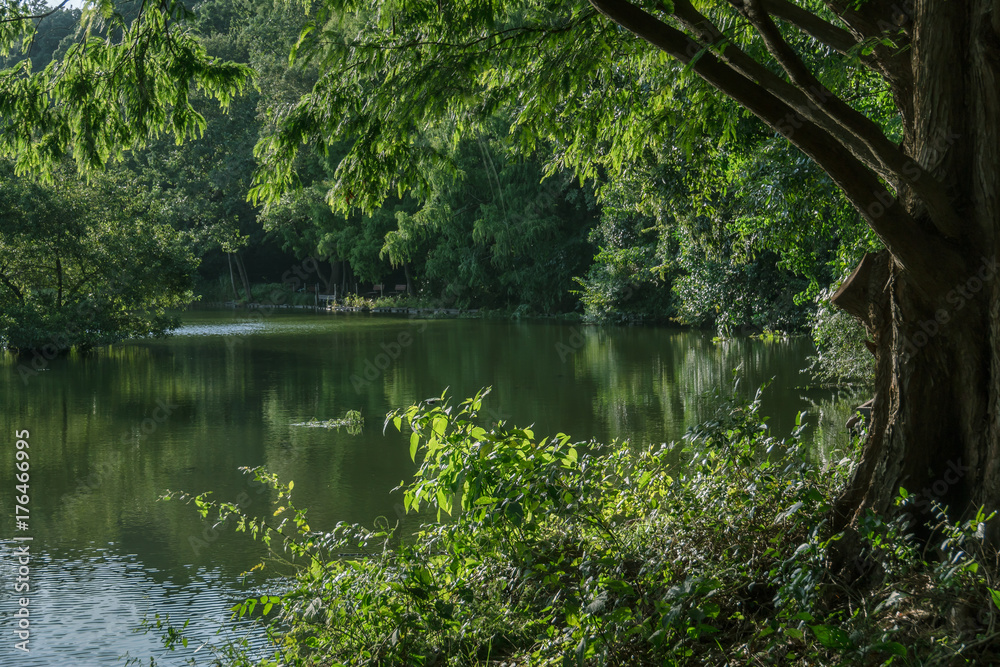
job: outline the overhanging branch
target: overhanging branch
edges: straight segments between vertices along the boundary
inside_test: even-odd
[[[21,21],[34,20],[40,20],[48,17],[54,14],[65,6],[69,0],[63,0],[62,2],[48,11],[34,15],[23,15],[17,14],[11,17],[0,18],[0,23],[13,23]]]
[[[751,80],[709,52],[683,32],[664,23],[644,10],[625,0],[590,0],[591,5],[618,25],[691,67],[703,79],[746,108],[771,127],[780,132],[822,167],[865,218],[903,268],[913,274],[916,283],[925,278],[931,281],[945,280],[961,262],[956,253],[940,246],[938,238],[920,227],[899,201],[889,193],[876,174],[851,153],[837,137],[806,118],[791,132],[787,127],[788,117],[798,117],[797,111],[775,96],[772,91]],[[700,54],[696,62],[691,61]]]
[[[824,0],[824,4],[845,24],[859,43],[866,42],[872,51],[869,57],[890,83],[906,124],[911,120],[914,74],[910,57],[911,36],[908,31],[911,19],[902,8],[913,4],[896,0],[867,0],[860,2],[853,0]],[[886,37],[891,38],[895,45],[884,45],[881,40]]]
[[[857,40],[848,30],[829,23],[815,14],[798,6],[787,0],[764,0],[764,9],[770,14],[796,27],[820,42],[841,53],[845,54],[858,44]]]
[[[727,39],[723,33],[706,17],[695,9],[688,0],[674,0],[674,16],[683,27],[696,36],[704,43],[718,46],[718,56],[738,72],[765,88],[794,110],[796,115],[786,118],[788,125],[793,128],[801,118],[808,119],[832,134],[858,159],[885,179],[890,180],[892,176],[883,163],[861,139],[855,136],[826,112],[825,106],[810,99],[803,91],[772,72]]]
[[[762,0],[730,0],[748,19],[760,35],[768,51],[783,68],[795,86],[804,92],[816,105],[821,105],[831,118],[864,143],[882,165],[881,173],[894,183],[906,183],[925,204],[933,222],[939,231],[947,237],[958,238],[962,231],[962,224],[942,184],[889,140],[875,123],[851,107],[820,82],[785,40],[770,16],[764,9]]]

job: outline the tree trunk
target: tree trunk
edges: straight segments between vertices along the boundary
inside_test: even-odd
[[[949,228],[931,215],[927,203],[907,185],[895,184],[905,209],[925,230],[945,232],[933,251],[960,255],[962,269],[934,278],[903,270],[888,252],[866,259],[833,300],[862,319],[876,346],[876,394],[871,426],[855,476],[837,507],[842,524],[867,508],[885,512],[901,486],[916,495],[914,509],[918,519],[931,519],[933,501],[949,507],[953,519],[970,516],[981,506],[988,512],[1000,508],[1000,296],[997,283],[997,230],[1000,223],[1000,86],[1000,6],[989,0],[975,0],[965,3],[919,1],[912,19],[914,85],[912,95],[912,118],[906,119],[903,146],[916,163],[943,184],[961,225]],[[1000,545],[1000,529],[995,521],[988,540]]]
[[[967,273],[954,276],[954,284],[939,286],[936,299],[928,299],[923,288],[917,290],[886,251],[868,256],[833,298],[834,303],[861,319],[876,347],[876,381],[874,406],[862,457],[836,510],[840,529],[865,510],[888,512],[901,487],[916,498],[911,509],[920,526],[933,519],[933,502],[950,508],[954,517],[972,514],[978,506],[1000,507],[1000,480],[997,476],[997,432],[995,408],[998,352],[996,318],[996,256],[969,258]]]
[[[63,273],[61,259],[57,254],[56,257],[57,290],[57,292],[55,308],[58,309],[62,309],[63,293]]]
[[[229,266],[229,270],[231,279],[231,283],[234,296],[234,301],[239,302],[239,294],[235,283],[235,279],[232,262],[233,253],[227,253],[227,258]]]
[[[933,500],[949,506],[953,518],[966,516],[982,505],[988,513],[1000,507],[1000,290],[996,281],[1000,198],[1000,0],[865,0],[825,0],[837,18],[835,24],[782,0],[730,0],[772,58],[770,68],[735,44],[688,0],[672,1],[673,26],[629,0],[590,0],[591,4],[612,21],[674,57],[795,144],[825,170],[884,243],[887,251],[867,257],[835,296],[833,302],[861,319],[871,336],[876,357],[876,393],[869,433],[853,478],[835,510],[841,528],[865,510],[888,511],[901,487],[916,495],[913,511],[927,519]],[[790,25],[844,54],[872,43],[865,65],[885,78],[899,111],[904,140],[898,145],[888,139],[882,129],[824,86],[785,38]],[[1000,545],[1000,521],[994,521],[988,540]]]
[[[244,263],[238,251],[235,254],[237,268],[246,296],[246,301],[248,304],[253,303],[253,299],[250,284]]]

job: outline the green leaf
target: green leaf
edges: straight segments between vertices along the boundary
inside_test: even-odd
[[[794,514],[800,509],[801,509],[804,503],[802,501],[798,501],[791,506],[785,510],[779,513],[775,518],[775,523],[779,523],[789,518]]]
[[[879,651],[906,658],[907,653],[907,648],[898,642],[880,642],[871,646],[872,651]]]
[[[853,645],[848,634],[843,630],[839,628],[826,625],[810,625],[809,627],[823,646],[827,648],[840,650],[845,649],[852,648]]]
[[[586,637],[582,637],[576,647],[575,652],[575,657],[578,665],[584,665],[587,652],[587,644]]]
[[[452,506],[451,497],[442,489],[438,489],[436,496],[438,507],[450,515],[451,514]]]
[[[988,588],[993,602],[998,609],[1000,609],[1000,591],[995,590],[991,588]]]
[[[410,437],[409,453],[412,461],[415,462],[417,450],[419,442],[419,436],[415,431]]]

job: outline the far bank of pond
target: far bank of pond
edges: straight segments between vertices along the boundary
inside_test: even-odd
[[[741,389],[749,393],[773,377],[762,407],[776,435],[791,432],[797,411],[809,409],[816,454],[826,457],[841,441],[850,404],[837,405],[828,391],[806,390],[805,359],[812,349],[808,339],[771,342],[741,339],[713,343],[711,334],[657,327],[598,327],[578,324],[470,319],[412,319],[405,316],[319,313],[279,310],[187,312],[184,326],[170,339],[135,342],[50,362],[36,376],[17,373],[18,360],[6,355],[0,367],[2,433],[30,430],[31,520],[27,535],[32,536],[33,651],[27,656],[14,652],[13,642],[0,643],[0,664],[107,666],[125,652],[171,666],[204,654],[162,652],[155,637],[129,633],[145,613],[189,617],[206,639],[228,618],[228,607],[269,582],[250,578],[242,589],[240,575],[265,556],[258,545],[230,530],[202,524],[191,507],[156,500],[165,490],[212,491],[218,499],[249,498],[252,508],[266,511],[268,500],[237,468],[262,465],[295,484],[296,505],[310,507],[310,524],[319,531],[343,520],[370,524],[377,516],[399,517],[399,499],[388,492],[413,472],[404,435],[382,429],[385,412],[448,391],[458,400],[492,385],[486,417],[533,428],[539,435],[567,432],[577,440],[659,442],[679,439],[687,428],[713,414],[713,389],[732,386],[732,369],[741,368]],[[0,480],[8,480],[11,492],[0,497],[9,518],[1,535],[0,576],[7,583],[15,576],[13,507],[14,439],[6,436],[0,445]],[[300,425],[343,417],[348,410],[360,410],[367,419],[362,433]],[[0,613],[13,613],[16,603],[12,586],[3,586]]]

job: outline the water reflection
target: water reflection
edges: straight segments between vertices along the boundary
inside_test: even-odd
[[[203,644],[219,642],[218,630],[222,629],[231,636],[241,635],[250,637],[252,646],[266,651],[266,637],[247,623],[231,623],[229,608],[250,593],[221,583],[226,579],[216,570],[193,567],[167,574],[131,553],[128,545],[111,544],[78,550],[61,550],[56,554],[37,554],[31,561],[30,624],[29,653],[12,650],[13,641],[4,641],[0,664],[30,667],[49,667],[62,664],[84,667],[102,667],[125,663],[120,659],[127,655],[167,667],[187,665],[188,661],[209,653]],[[177,620],[192,619],[191,644],[169,652],[153,637],[132,632],[146,618],[154,618],[156,614]],[[14,544],[0,541],[0,576],[6,582],[15,578]],[[13,600],[4,599],[0,608],[8,620],[18,607]]]
[[[37,651],[26,664],[110,665],[127,649],[134,655],[160,655],[156,639],[127,633],[146,610],[200,617],[198,633],[210,634],[234,600],[247,594],[239,588],[240,576],[265,556],[259,546],[228,529],[214,530],[185,505],[155,501],[165,490],[212,491],[220,501],[247,497],[249,512],[267,512],[271,497],[237,469],[264,465],[284,481],[295,480],[296,504],[310,508],[309,525],[321,530],[343,520],[371,524],[378,515],[397,521],[400,500],[388,491],[413,472],[404,435],[381,432],[385,412],[449,390],[458,399],[491,385],[486,417],[534,427],[539,436],[563,431],[580,440],[628,439],[638,444],[674,440],[713,411],[712,390],[732,385],[732,368],[740,367],[746,392],[774,377],[763,406],[779,436],[792,430],[795,413],[818,400],[824,419],[814,429],[819,454],[834,457],[846,416],[827,393],[802,389],[808,341],[769,343],[739,339],[718,344],[702,333],[650,328],[604,328],[549,323],[427,320],[361,315],[204,311],[187,314],[179,336],[111,347],[88,356],[51,360],[29,374],[9,355],[0,359],[0,433],[31,430],[31,529],[39,583]],[[343,417],[348,410],[360,410],[368,421],[359,436],[342,429],[302,428],[294,424]],[[13,440],[0,439],[0,480],[13,480]],[[21,659],[8,642],[0,644],[0,665]],[[3,581],[10,582],[9,546],[0,553]],[[12,517],[12,494],[0,494],[0,508]],[[4,585],[0,605],[12,610],[12,587]],[[13,536],[12,519],[6,520],[0,539]],[[419,519],[403,516],[405,530]]]
[[[240,336],[263,332],[267,330],[263,322],[251,320],[242,322],[187,325],[181,326],[173,332],[174,336],[182,337],[189,336]]]

